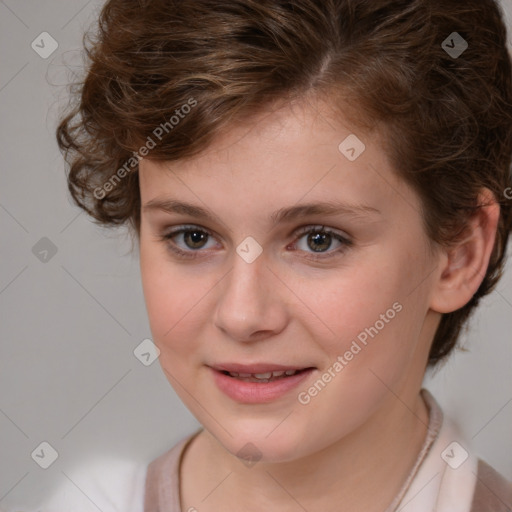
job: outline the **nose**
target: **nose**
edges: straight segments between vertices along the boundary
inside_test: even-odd
[[[288,318],[287,306],[283,296],[285,289],[280,281],[268,267],[265,258],[261,256],[250,264],[235,254],[233,268],[222,281],[218,291],[218,300],[214,317],[215,326],[232,339],[243,342],[258,341],[277,334],[284,329]]]

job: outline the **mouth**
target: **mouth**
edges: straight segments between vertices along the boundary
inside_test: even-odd
[[[278,370],[259,373],[247,373],[235,372],[224,370],[216,370],[230,377],[244,382],[259,383],[266,383],[288,378],[293,376],[313,369],[313,367],[309,367],[300,369]]]
[[[247,365],[230,363],[208,367],[212,370],[213,381],[219,390],[236,402],[244,404],[258,404],[268,403],[288,395],[296,388],[307,381],[318,368],[310,366],[288,366],[264,363]]]

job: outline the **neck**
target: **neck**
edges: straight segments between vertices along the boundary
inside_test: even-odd
[[[381,511],[392,502],[415,463],[426,437],[428,425],[428,409],[418,392],[410,398],[389,393],[384,403],[364,425],[323,450],[302,458],[280,463],[257,462],[253,467],[247,467],[230,453],[206,430],[202,431],[189,446],[180,471],[185,475],[194,475],[193,479],[182,478],[182,511],[194,506],[204,512],[229,509],[234,503],[239,511],[250,512],[264,510],[320,510],[331,511],[350,510]]]

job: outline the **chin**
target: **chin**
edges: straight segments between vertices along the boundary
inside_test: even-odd
[[[282,425],[274,421],[248,423],[244,427],[242,424],[226,426],[231,435],[217,428],[211,433],[226,450],[246,463],[249,467],[259,462],[275,463],[291,461],[298,458],[304,446],[305,436],[294,428],[293,432],[284,428],[284,421]]]

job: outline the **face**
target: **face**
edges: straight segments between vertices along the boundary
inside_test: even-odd
[[[145,160],[140,165],[141,216],[140,255],[143,288],[154,342],[160,350],[160,363],[172,387],[199,421],[229,452],[236,454],[250,442],[264,461],[287,461],[319,451],[365,427],[401,396],[419,393],[433,330],[432,312],[429,305],[436,265],[425,234],[417,195],[392,171],[377,134],[363,134],[339,117],[335,121],[321,102],[313,106],[288,106],[254,118],[225,132],[203,154],[185,161],[164,163]],[[247,374],[300,370],[296,375],[265,377],[236,377],[225,375],[221,369]],[[345,139],[354,132],[365,145],[364,151],[353,138]]]

